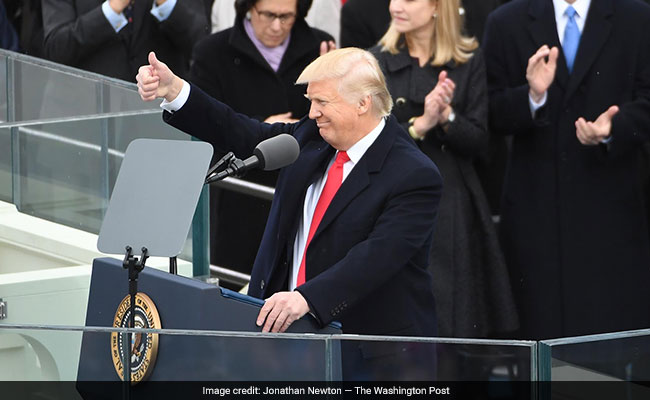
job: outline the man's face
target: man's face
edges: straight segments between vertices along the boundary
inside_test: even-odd
[[[338,88],[339,80],[327,79],[328,80],[315,81],[308,84],[306,97],[311,101],[309,113],[309,118],[315,120],[318,126],[320,133],[324,140],[337,149],[342,151],[346,151],[355,143],[360,139],[357,127],[359,116],[357,105],[349,103],[339,92]]]
[[[261,41],[266,47],[276,47],[283,43],[287,38],[295,22],[297,9],[297,0],[259,0],[250,10],[251,17],[250,21],[257,39]]]

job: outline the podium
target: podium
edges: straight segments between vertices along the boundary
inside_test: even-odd
[[[158,352],[153,371],[147,380],[134,385],[132,391],[146,390],[147,381],[192,381],[285,380],[290,376],[293,380],[324,381],[328,354],[322,341],[281,339],[281,334],[274,338],[255,339],[247,338],[169,334],[160,333],[158,341]],[[258,332],[262,329],[254,324],[262,301],[217,286],[150,268],[146,268],[140,273],[139,292],[147,294],[155,303],[163,329],[213,331],[239,331]],[[119,260],[108,258],[94,259],[86,321],[86,326],[111,327],[117,309],[127,290],[126,272]],[[111,353],[111,341],[108,334],[84,333],[77,381],[121,381],[114,368]],[[328,334],[340,333],[340,329],[333,324],[320,330],[312,316],[307,316],[291,325],[289,332],[295,333],[308,332]],[[278,366],[278,360],[292,360]],[[339,372],[327,374],[336,379]]]
[[[171,261],[182,249],[208,168],[213,149],[206,143],[138,139],[131,143],[127,149],[99,235],[98,247],[103,253],[126,254],[123,262],[109,258],[94,259],[86,320],[86,327],[144,328],[148,331],[84,332],[77,378],[79,391],[87,398],[113,398],[146,395],[154,381],[198,381],[285,380],[289,375],[294,380],[320,381],[340,378],[340,363],[331,363],[331,356],[340,350],[325,340],[309,340],[305,337],[288,335],[262,336],[235,334],[217,334],[213,331],[261,332],[255,322],[263,301],[203,282],[145,267],[145,262],[148,256],[170,256],[170,272],[174,272]],[[321,329],[309,314],[293,323],[288,332],[334,334],[341,333],[340,326],[331,325]],[[99,390],[92,382],[117,382],[128,381],[120,385],[109,385]]]

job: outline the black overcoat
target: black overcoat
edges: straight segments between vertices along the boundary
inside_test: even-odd
[[[641,145],[650,131],[650,35],[645,34],[650,23],[650,7],[636,0],[592,0],[579,46],[573,72],[569,74],[564,57],[560,51],[555,78],[549,90],[547,103],[533,118],[529,106],[526,70],[528,59],[544,44],[560,47],[552,2],[548,0],[515,0],[490,14],[484,42],[490,98],[490,119],[493,132],[513,135],[513,140],[502,205],[502,242],[520,311],[523,337],[527,339],[549,338],[650,327],[650,247],[639,177],[638,158]],[[592,122],[613,104],[621,107],[612,124],[612,141],[607,145],[583,146],[576,137],[575,121],[580,117]]]

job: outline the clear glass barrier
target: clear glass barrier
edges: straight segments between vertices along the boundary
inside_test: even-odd
[[[539,342],[539,362],[540,380],[546,381],[543,387],[555,398],[588,399],[602,398],[621,399],[645,399],[650,398],[650,340],[650,329],[549,340]]]
[[[11,93],[7,92],[7,87],[2,88],[3,96],[13,99],[14,112],[12,118],[0,118],[6,120],[17,122],[95,115],[105,113],[157,109],[159,102],[144,103],[140,100],[135,84],[107,77],[20,54],[2,51],[4,57],[3,70],[7,67],[6,81],[10,83]]]
[[[337,340],[340,344],[342,359],[342,375],[344,380],[357,381],[421,381],[454,382],[462,381],[483,382],[528,382],[536,380],[536,346],[535,342],[494,340],[391,337],[376,337],[343,335]],[[530,385],[495,388],[497,390],[505,389],[530,390]]]
[[[644,381],[650,381],[650,329],[642,330],[550,340],[540,342],[540,370],[541,376],[544,380],[559,381],[605,380]]]
[[[129,331],[136,331],[135,348],[140,353],[132,357],[132,363],[141,361],[138,357],[149,358],[149,362],[154,366],[147,377],[149,381],[325,381],[331,378],[328,344],[329,337],[321,335],[265,334],[246,332],[199,331],[183,330],[131,330],[120,328],[68,327],[9,325],[0,325],[0,381],[12,380],[49,381],[120,381],[115,365],[121,362],[120,354],[126,351],[122,345],[123,335]],[[146,353],[153,349],[154,356]]]
[[[98,233],[126,148],[133,139],[146,137],[160,139],[191,140],[188,136],[163,123],[158,110],[137,115],[83,119],[36,124],[0,129],[0,140],[6,141],[11,135],[10,129],[17,133],[14,139],[18,141],[14,155],[18,161],[17,182],[14,192],[14,202],[21,212],[94,233]]]
[[[8,79],[6,65],[6,55],[0,51],[0,123],[7,121],[7,85]]]
[[[12,192],[12,163],[11,150],[12,148],[11,133],[10,129],[0,129],[0,201],[11,203],[13,199]]]

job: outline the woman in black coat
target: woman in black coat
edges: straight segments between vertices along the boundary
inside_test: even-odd
[[[378,45],[372,50],[380,62],[395,104],[393,113],[408,131],[418,145],[438,166],[443,176],[444,185],[430,258],[430,269],[433,276],[440,335],[448,337],[486,337],[515,330],[518,324],[507,272],[499,246],[488,206],[472,162],[474,157],[487,145],[487,93],[484,62],[475,40],[462,36],[458,0],[391,0],[390,7],[392,21],[389,29]]]
[[[295,81],[304,68],[322,53],[335,47],[332,36],[322,31],[309,27],[304,20],[313,0],[237,0],[235,4],[237,19],[233,27],[210,35],[197,43],[193,52],[193,64],[190,71],[190,81],[215,98],[227,104],[236,111],[265,122],[289,122],[300,118],[309,112],[309,101],[304,97],[305,87],[295,85]],[[246,273],[250,273],[264,229],[271,202],[225,190],[213,188],[211,192],[211,263]],[[277,172],[252,172],[244,179],[269,186],[275,186]],[[215,149],[215,160],[221,158],[225,153],[220,149]]]

